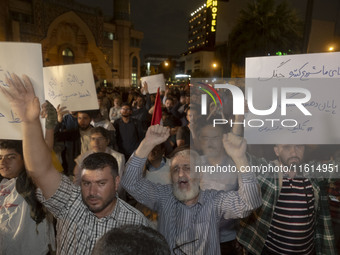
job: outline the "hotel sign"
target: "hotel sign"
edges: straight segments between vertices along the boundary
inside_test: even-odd
[[[217,15],[218,7],[217,9],[218,1],[216,0],[207,0],[207,8],[211,8],[211,13],[212,17],[211,22],[211,32],[216,32],[216,27]]]

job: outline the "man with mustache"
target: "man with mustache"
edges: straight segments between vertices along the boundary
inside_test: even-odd
[[[31,80],[25,74],[22,81],[17,75],[13,74],[5,80],[9,87],[0,87],[1,91],[7,98],[14,113],[20,118],[23,138],[23,151],[27,172],[38,188],[37,197],[42,203],[54,216],[57,220],[57,254],[72,254],[87,255],[91,253],[97,240],[109,230],[126,224],[141,225],[148,225],[147,219],[136,209],[119,199],[116,195],[120,180],[117,161],[112,155],[105,153],[93,153],[83,160],[81,174],[81,186],[79,187],[73,184],[70,179],[56,170],[52,163],[51,154],[44,140],[41,124],[39,119],[40,109],[39,99],[35,95]]]
[[[320,163],[316,162],[310,162],[304,164],[305,145],[278,144],[274,146],[274,151],[278,159],[269,163],[262,159],[258,159],[254,157],[250,157],[249,164],[255,166],[282,167],[283,171],[262,173],[258,175],[258,180],[261,186],[263,205],[250,216],[240,222],[241,227],[237,237],[240,243],[248,250],[249,254],[254,254],[258,255],[263,254],[301,254],[305,255],[314,254],[320,255],[331,254],[336,254],[334,247],[334,239],[328,203],[328,198],[326,186],[329,180],[325,172],[324,176],[313,176],[311,168],[316,169]],[[339,162],[327,162],[335,166]],[[300,169],[309,169],[309,171],[301,172]]]
[[[144,139],[127,163],[126,171],[122,179],[122,185],[137,201],[158,212],[158,230],[166,239],[173,254],[215,255],[220,253],[219,226],[221,219],[238,218],[246,217],[254,209],[260,206],[261,198],[254,174],[239,172],[239,190],[230,192],[211,190],[202,191],[199,186],[200,174],[195,171],[195,164],[199,166],[200,158],[198,154],[187,147],[179,148],[173,152],[170,164],[170,173],[172,184],[165,185],[155,184],[143,178],[143,167],[151,150],[157,145],[165,141],[169,136],[169,128],[157,125],[149,127]],[[224,145],[228,154],[234,161],[238,169],[242,170],[242,166],[249,164],[245,155],[246,143],[244,139],[230,133],[224,136]]]

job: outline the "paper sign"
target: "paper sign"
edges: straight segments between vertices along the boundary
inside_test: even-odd
[[[146,76],[141,78],[141,83],[143,87],[144,82],[146,82],[148,86],[149,95],[150,94],[158,93],[157,92],[158,87],[160,87],[160,91],[165,91],[165,82],[164,75],[162,74],[156,74],[158,75]]]
[[[312,54],[277,56],[272,57],[250,58],[246,58],[246,92],[252,89],[253,95],[253,100],[252,105],[259,110],[268,110],[273,106],[274,94],[277,95],[277,103],[276,110],[273,114],[260,116],[251,112],[246,115],[245,136],[249,144],[340,144],[340,132],[338,131],[340,126],[339,110],[340,106],[340,53],[324,53],[322,54]],[[303,92],[303,88],[310,92],[311,98],[307,101],[303,103],[299,107],[295,104],[285,104],[285,98],[301,103],[308,93]],[[310,114],[304,113],[303,109],[307,110]],[[286,108],[286,113],[281,112]],[[287,94],[285,91],[291,91]]]
[[[42,53],[40,44],[26,43],[21,43],[1,42],[0,45],[0,86],[8,87],[5,77],[11,73],[15,73],[20,77],[24,74],[29,77],[33,85],[36,94],[39,98],[40,102],[44,102],[43,80],[42,65]],[[3,94],[0,92],[0,124],[1,128],[0,137],[2,139],[13,139],[18,140],[22,139],[20,123],[20,119],[14,115],[10,108],[9,103]]]
[[[58,66],[46,67],[43,70],[44,76],[45,98],[49,101],[56,107],[60,104],[62,107],[66,106],[68,110],[73,111],[99,109],[95,85],[93,75],[92,68],[90,62],[85,64],[63,65]]]

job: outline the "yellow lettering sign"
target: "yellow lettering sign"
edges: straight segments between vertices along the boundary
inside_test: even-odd
[[[207,5],[206,3],[207,7],[207,8],[211,6],[213,1],[211,0],[207,0]]]
[[[211,29],[212,32],[215,32],[216,31],[214,26],[212,26]]]
[[[217,2],[219,1],[214,0],[216,1],[212,1],[212,5],[215,6],[217,6]]]
[[[216,20],[212,20],[212,26],[216,26]]]
[[[217,14],[215,12],[213,15],[212,13],[212,18],[215,19],[216,19]]]

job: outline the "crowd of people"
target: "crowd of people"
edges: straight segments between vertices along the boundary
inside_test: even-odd
[[[42,105],[36,96],[29,77],[12,74],[5,80],[9,87],[0,87],[10,104],[12,111],[21,119],[22,141],[0,140],[0,254],[199,254],[205,255],[228,254],[299,254],[308,255],[340,254],[339,226],[340,216],[340,195],[339,182],[330,172],[321,176],[313,176],[311,172],[279,172],[267,174],[244,171],[245,166],[297,166],[305,164],[316,167],[323,163],[338,165],[339,157],[336,147],[322,162],[316,160],[306,161],[308,149],[305,145],[276,144],[271,147],[276,159],[271,160],[256,156],[258,153],[247,146],[241,125],[229,129],[222,125],[212,126],[211,118],[232,119],[242,122],[242,116],[232,116],[229,102],[223,108],[211,104],[205,117],[200,114],[200,97],[189,85],[178,88],[167,88],[160,96],[162,104],[162,118],[160,124],[151,123],[152,115],[155,110],[155,95],[149,94],[147,84],[140,90],[123,91],[101,87],[97,89],[98,109],[70,112],[64,107],[54,107],[47,102]],[[238,171],[210,172],[205,170],[219,166],[227,166]],[[40,115],[45,119],[45,133],[41,126]],[[230,94],[221,97],[230,99]]]

